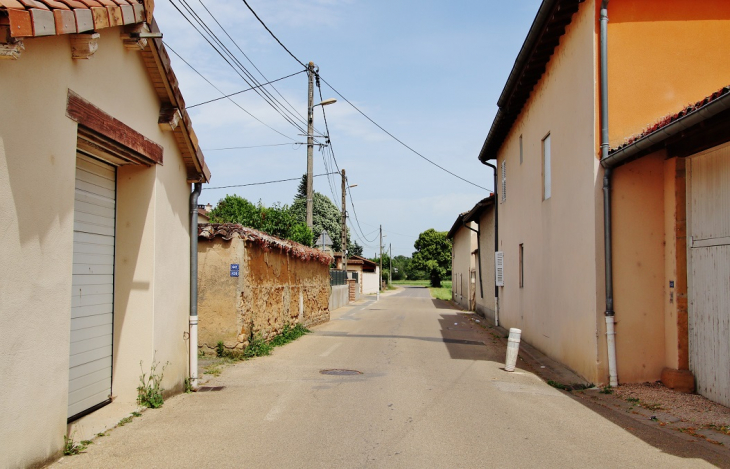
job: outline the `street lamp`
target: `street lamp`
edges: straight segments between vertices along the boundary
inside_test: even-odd
[[[309,62],[307,69],[308,77],[308,120],[307,143],[307,180],[306,221],[307,227],[311,230],[313,227],[313,108],[317,106],[323,106],[335,103],[337,101],[332,98],[326,99],[315,105],[313,103],[313,80],[318,71],[318,69],[313,62]]]

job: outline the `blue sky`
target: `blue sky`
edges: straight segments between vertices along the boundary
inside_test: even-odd
[[[320,67],[321,76],[372,119],[420,153],[462,177],[491,190],[494,174],[476,159],[497,109],[497,100],[541,1],[537,0],[428,1],[340,0],[248,0],[251,6],[288,49],[303,62],[312,61]],[[378,249],[377,230],[382,223],[385,245],[392,243],[393,255],[411,255],[417,235],[428,228],[447,231],[457,216],[489,193],[462,181],[434,167],[386,135],[340,98],[336,104],[325,107],[336,163],[347,172],[349,184],[358,184],[351,191],[360,228],[348,203],[348,211],[355,240],[365,247],[365,256],[372,257]],[[254,202],[291,204],[298,181],[224,189],[206,188],[301,177],[306,171],[306,145],[294,145],[307,139],[252,90],[232,98],[242,107],[280,134],[251,117],[227,99],[188,109],[212,175],[211,183],[205,186],[199,201],[214,204],[227,194],[237,194]],[[207,7],[241,49],[269,81],[300,71],[302,67],[275,42],[240,0],[187,0],[189,4],[261,82],[266,81],[237,49],[202,6]],[[232,93],[249,87],[173,7],[179,0],[158,1],[154,14],[167,44],[223,92]],[[222,95],[170,51],[172,63],[188,107]],[[306,73],[275,83],[277,90],[301,115],[306,116],[307,84]],[[340,176],[314,178],[315,189],[340,203]],[[314,148],[314,173],[321,174],[332,159]],[[315,108],[314,126],[323,132],[324,128],[321,108]],[[322,82],[323,98],[339,97]],[[284,144],[293,144],[246,149],[216,150],[222,148]]]

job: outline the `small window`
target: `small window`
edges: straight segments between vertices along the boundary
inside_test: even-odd
[[[524,287],[524,244],[519,244],[519,287],[522,288]]]
[[[495,254],[495,282],[496,286],[504,286],[504,257],[502,251],[496,251]]]
[[[519,156],[520,166],[523,162],[523,138],[521,134],[519,137]]]
[[[543,195],[543,199],[546,200],[550,199],[551,195],[551,138],[549,133],[542,141],[543,167],[543,189],[544,187]]]

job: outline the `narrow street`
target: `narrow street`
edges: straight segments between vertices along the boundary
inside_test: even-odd
[[[488,330],[477,330],[446,302],[431,299],[427,288],[406,288],[394,294],[383,295],[380,300],[334,311],[330,322],[314,328],[313,333],[274,351],[273,355],[230,366],[205,386],[224,386],[221,391],[179,395],[167,401],[162,409],[145,411],[142,416],[98,439],[83,454],[64,458],[53,467],[114,467],[137,468],[166,467],[306,467],[310,468],[391,467],[711,467],[707,462],[668,454],[648,444],[522,369],[510,374],[502,370],[503,348],[493,342]],[[355,370],[363,374],[324,375],[323,370]]]

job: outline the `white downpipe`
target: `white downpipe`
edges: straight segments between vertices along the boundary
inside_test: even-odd
[[[495,297],[495,327],[498,327],[499,325],[499,296]]]
[[[519,350],[519,346],[521,338],[521,330],[516,328],[510,328],[506,353],[505,368],[504,366],[505,371],[513,372],[515,368]]]
[[[198,386],[198,316],[189,316],[189,329],[190,333],[189,336],[190,350],[189,354],[190,360],[190,386],[193,390],[197,390]]]
[[[606,316],[606,330],[608,354],[609,372],[610,386],[614,387],[618,386],[617,370],[616,365],[616,352],[615,339],[614,316]]]

